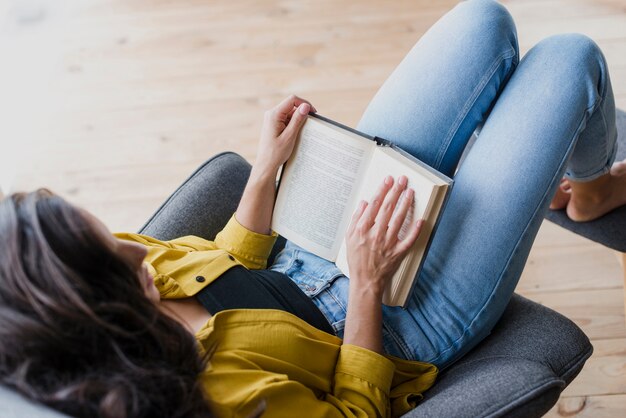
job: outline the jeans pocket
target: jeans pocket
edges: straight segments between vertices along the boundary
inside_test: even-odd
[[[312,298],[316,296],[321,292],[330,286],[330,283],[320,278],[315,277],[307,273],[302,267],[303,266],[302,261],[296,258],[286,270],[285,274],[290,277],[293,282],[297,284],[300,289],[309,297]]]
[[[342,275],[341,271],[332,263],[307,252],[294,250],[288,266],[283,272],[309,297],[312,298],[316,296],[321,292],[329,287],[336,278]]]

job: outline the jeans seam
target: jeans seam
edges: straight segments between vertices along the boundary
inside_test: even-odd
[[[609,140],[608,136],[610,132],[609,133],[609,128],[606,121],[606,117],[604,109],[600,104],[606,100],[606,94],[602,94],[598,101],[598,109],[597,109],[600,113],[602,120],[604,129],[607,135],[607,140]],[[611,152],[607,151],[606,155],[606,159],[608,166],[606,164],[604,169],[608,168],[607,172],[610,171],[611,165],[613,162],[617,151],[618,145],[617,141],[615,141]]]
[[[612,161],[617,150],[617,141],[616,141],[611,152],[609,152],[607,148],[604,157],[605,162],[601,170],[594,169],[594,171],[589,171],[582,174],[578,174],[575,178],[570,175],[566,176],[569,180],[590,181],[609,172],[610,170]],[[600,95],[594,102],[594,104],[586,108],[584,112],[592,114],[598,110],[602,119],[604,129],[606,134],[609,134],[608,126],[606,122],[606,118],[603,109],[600,105],[605,99],[604,95]]]
[[[325,293],[328,295],[343,313],[343,319],[337,320],[335,315],[332,309],[328,309],[324,303],[325,308],[323,309],[316,303],[315,303],[318,308],[323,315],[331,325],[331,326],[338,337],[340,330],[335,326],[343,321],[344,327],[341,331],[345,328],[345,320],[347,313],[347,309],[341,301],[333,295],[333,294],[330,290],[330,285],[317,295],[311,298],[313,302],[314,301],[320,302],[323,300],[318,297]],[[328,317],[332,315],[332,318]]]
[[[472,94],[468,99],[456,119],[452,124],[443,143],[444,145],[441,149],[436,159],[436,167],[440,167],[441,163],[449,148],[453,137],[457,133],[462,122],[467,116],[469,111],[476,102],[481,93],[484,89],[488,82],[494,75],[499,65],[507,59],[515,57],[516,53],[515,48],[512,48],[502,53],[496,58],[487,72],[482,78]]]
[[[315,305],[322,315],[327,321],[330,325],[333,330],[335,335],[339,337],[339,331],[335,325],[343,321],[345,322],[345,314],[343,320],[337,320],[331,311],[324,306],[327,304],[322,303],[322,299],[318,297],[326,292],[330,294],[329,289],[327,288],[314,297],[309,297],[310,299]]]
[[[338,306],[343,312],[345,314],[347,314],[347,306],[344,305],[341,300],[334,295],[330,290],[330,286],[329,286],[323,291],[327,291],[329,296],[333,299]]]
[[[396,345],[402,352],[404,358],[409,359],[415,356],[414,355],[413,351],[402,337],[400,333],[396,333],[394,329],[390,325],[383,321],[382,325],[384,329],[386,329],[388,334],[394,341]]]
[[[466,327],[458,338],[453,341],[447,348],[439,352],[439,354],[434,358],[430,360],[426,360],[426,362],[433,363],[437,362],[443,355],[452,350],[456,343],[465,338],[469,330],[473,325],[486,310],[486,308],[494,298],[494,294],[497,287],[497,284],[492,290],[482,307]],[[532,222],[536,217],[540,207],[540,205],[535,208],[535,210],[523,231],[520,235],[496,283],[500,283],[502,279],[506,274],[511,264],[511,261],[518,250],[521,243],[528,233],[528,229]],[[553,176],[550,184],[554,184],[560,171],[560,167],[563,167],[566,163],[577,141],[570,141],[570,145],[562,160]],[[580,135],[580,130],[585,116],[589,110],[596,106],[596,102],[595,104],[586,109],[583,115],[583,119],[579,123],[576,131],[576,135]],[[545,192],[541,199],[542,203],[548,197],[549,187]]]

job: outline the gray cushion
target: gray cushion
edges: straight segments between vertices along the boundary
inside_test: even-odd
[[[602,244],[612,249],[622,252],[626,252],[626,206],[623,206],[596,220],[589,222],[579,223],[571,221],[567,216],[565,210],[549,211],[545,218],[577,234]],[[618,150],[616,160],[622,160],[626,158],[626,112],[619,110],[617,112]]]
[[[154,237],[161,240],[168,240],[187,235],[195,235],[212,240],[223,227],[236,209],[251,171],[251,165],[238,154],[231,152],[224,152],[212,157],[191,174],[187,180],[168,198],[139,231],[140,233]],[[285,238],[279,237],[268,260],[269,266],[276,255],[284,246]]]
[[[472,351],[440,375],[434,387],[426,393],[425,400],[415,409],[404,417],[464,417],[501,416],[540,417],[557,402],[560,393],[580,371],[593,350],[588,338],[572,321],[553,311],[518,295],[514,295],[501,319],[488,337]]]
[[[249,176],[251,166],[243,157],[231,152],[225,152],[216,155],[200,166],[161,206],[138,232],[163,240],[169,240],[188,235],[194,235],[209,239],[213,239],[217,233],[224,226],[236,209]]]

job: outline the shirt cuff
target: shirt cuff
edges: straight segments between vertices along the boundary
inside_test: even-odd
[[[340,353],[335,372],[347,374],[368,382],[376,386],[382,391],[388,395],[390,391],[392,381],[395,369],[394,363],[382,355],[367,349],[358,346],[347,344],[341,346]]]
[[[261,234],[250,230],[241,225],[233,214],[225,227],[216,237],[215,242],[217,246],[229,252],[245,264],[248,268],[265,268],[268,258],[277,238],[278,234],[272,231],[271,235]]]

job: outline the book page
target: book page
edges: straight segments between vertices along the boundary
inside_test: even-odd
[[[387,175],[393,176],[396,183],[400,175],[406,175],[408,179],[407,188],[412,188],[415,192],[413,202],[406,219],[398,235],[401,240],[405,237],[408,229],[417,219],[423,218],[435,189],[431,176],[420,172],[418,167],[407,161],[403,161],[402,157],[388,147],[377,147],[372,156],[370,163],[370,169],[366,172],[355,202],[362,200],[370,201],[373,197]],[[397,283],[410,259],[411,252],[405,258],[393,279],[389,281],[385,293],[387,297]],[[347,275],[348,269],[345,240],[341,246],[337,257],[336,264]],[[415,245],[420,245],[420,238]]]
[[[341,130],[309,117],[300,132],[293,155],[284,168],[273,214],[272,229],[298,245],[319,256],[334,261],[354,207],[359,180],[363,175],[375,144],[367,139],[356,137]]]

